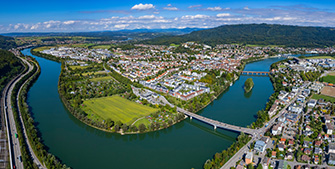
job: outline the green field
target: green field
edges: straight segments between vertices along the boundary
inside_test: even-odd
[[[334,85],[335,81],[335,76],[329,75],[323,77],[322,76],[321,81],[329,83],[333,83]]]
[[[110,80],[113,78],[110,76],[105,76],[103,77],[99,77],[90,79],[90,81],[96,82],[99,81]]]
[[[91,116],[92,114],[96,115],[105,120],[109,118],[113,120],[114,121],[121,121],[122,123],[131,124],[137,119],[151,114],[159,110],[157,109],[156,109],[136,103],[123,98],[119,96],[113,96],[109,97],[97,98],[84,101],[84,106],[82,109]]]
[[[308,56],[310,57],[306,57],[306,59],[334,59],[334,57],[328,56]]]
[[[134,125],[137,127],[139,127],[140,124],[145,124],[143,125],[149,126],[151,124],[149,120],[145,118],[143,118],[141,119],[137,121],[136,121]]]
[[[329,101],[334,103],[335,102],[335,98],[332,97],[319,94],[314,94],[312,97],[312,99],[316,99],[317,100],[322,98],[323,99],[326,101]]]
[[[47,50],[56,46],[42,46],[44,47],[39,47],[32,50],[39,52],[45,50]]]
[[[96,49],[107,49],[111,48],[111,45],[96,45],[98,46],[94,46],[91,48]]]
[[[84,69],[88,67],[89,66],[69,66],[70,68],[74,70],[75,69]]]
[[[108,74],[104,71],[100,72],[92,72],[82,73],[83,76],[92,75],[97,75]]]

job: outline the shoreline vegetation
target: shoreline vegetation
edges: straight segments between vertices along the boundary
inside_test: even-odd
[[[233,143],[230,147],[220,153],[215,153],[213,160],[207,160],[205,164],[204,163],[204,168],[211,166],[221,167],[225,162],[229,160],[231,156],[236,153],[231,154],[229,150],[237,150],[245,145],[251,138],[243,133],[240,133],[238,137],[237,136],[237,141]],[[264,109],[257,112],[257,120],[247,127],[254,128],[258,128],[262,126],[265,122],[269,120],[269,117],[267,112],[270,108],[273,103],[274,103],[275,99],[278,95],[279,89],[282,89],[281,83],[277,83],[279,79],[272,77],[270,74],[269,76],[275,91],[269,98],[269,100],[266,104]],[[250,58],[246,60],[242,60],[239,68],[239,72],[235,72],[228,83],[224,83],[223,87],[216,94],[211,101],[195,110],[192,112],[197,112],[205,108],[210,104],[218,97],[228,89],[231,84],[238,80],[241,75],[241,73],[244,69],[246,64],[262,60],[273,57],[278,57],[276,56],[272,56],[268,57],[258,57]],[[100,130],[108,132],[116,132],[109,130],[105,129],[95,126],[80,119],[80,113],[86,113],[84,112],[79,112],[73,108],[66,98],[62,94],[60,90],[60,83],[63,71],[61,71],[59,78],[58,84],[59,88],[58,88],[61,99],[64,104],[71,114],[87,125]],[[160,130],[165,128],[161,128],[154,130],[146,130],[142,132],[139,131],[135,132],[130,132],[124,133],[119,131],[115,133],[124,134],[134,134],[143,133]],[[168,126],[166,128],[171,126],[187,118],[183,115],[179,120],[175,121]],[[54,61],[62,62],[62,70],[66,70],[65,69],[64,64],[64,59],[55,59],[50,59]],[[34,55],[48,59],[48,56],[44,56],[39,54],[41,52],[32,52]],[[112,77],[117,79],[121,75],[112,75]],[[277,64],[278,62],[271,64],[271,70],[273,65]],[[225,161],[219,160],[221,162],[217,163],[218,159],[222,159]],[[112,74],[116,74],[116,72],[112,72]],[[220,164],[217,166],[213,164],[215,164]],[[33,51],[34,48],[30,49]],[[237,147],[237,149],[234,148]]]
[[[15,86],[13,91],[12,100],[13,110],[15,121],[19,125],[17,126],[18,132],[18,136],[22,150],[22,154],[23,164],[25,168],[38,168],[31,158],[28,148],[28,143],[24,140],[25,136],[24,137],[22,125],[26,126],[25,127],[27,136],[28,136],[28,140],[34,152],[39,160],[48,168],[68,168],[66,165],[61,163],[61,161],[47,151],[47,147],[43,144],[41,139],[38,133],[38,130],[34,121],[32,118],[32,114],[29,109],[27,102],[27,95],[29,90],[39,77],[41,70],[38,63],[35,59],[28,56],[29,57],[28,61],[33,65],[33,70],[21,79]],[[22,124],[19,116],[19,112],[20,112],[24,124]],[[16,96],[19,96],[18,102],[16,102]],[[23,72],[25,72],[29,69],[27,69]]]
[[[89,115],[79,106],[75,107],[73,103],[70,102],[68,98],[65,97],[65,92],[64,85],[62,85],[63,75],[67,69],[65,65],[65,59],[55,57],[51,55],[41,53],[35,50],[33,50],[39,47],[31,48],[31,54],[61,63],[61,72],[59,77],[58,86],[58,90],[61,99],[65,106],[73,116],[74,116],[82,122],[89,126],[106,132],[117,133],[122,135],[127,134],[134,134],[145,133],[153,131],[156,131],[170,127],[175,124],[187,118],[183,113],[177,113],[175,108],[171,108],[169,105],[163,106],[159,106],[165,113],[165,111],[176,112],[176,113],[175,118],[171,120],[165,125],[159,125],[142,126],[144,125],[134,127],[133,125],[128,125],[119,121],[108,121],[102,125],[95,125],[95,122],[87,117]],[[215,93],[211,95],[209,100],[205,103],[199,102],[203,104],[196,103],[198,104],[193,108],[189,108],[186,110],[193,112],[198,112],[206,107],[210,104],[223,93],[228,90],[231,84],[238,80],[241,74],[240,72],[242,71],[247,63],[255,62],[261,60],[268,58],[268,57],[255,57],[244,60],[243,59],[239,69],[241,71],[232,73],[233,74],[222,75],[222,80],[217,82],[222,86],[218,87]],[[140,87],[140,84],[134,83],[110,69],[109,70],[111,71],[110,75],[116,80],[122,83],[126,86],[134,85]],[[162,93],[158,93],[165,96],[168,101],[174,103],[171,99],[176,99]],[[191,99],[191,103],[196,99]],[[126,90],[130,93],[133,91]],[[82,100],[79,105],[83,103]],[[187,102],[185,105],[189,105]]]
[[[244,85],[244,89],[245,93],[246,93],[250,92],[253,88],[254,87],[254,83],[252,78],[248,78],[245,82]]]

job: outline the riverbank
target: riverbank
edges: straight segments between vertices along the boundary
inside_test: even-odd
[[[93,124],[91,124],[89,120],[84,120],[82,119],[86,116],[82,114],[84,113],[80,113],[80,110],[75,110],[73,106],[71,104],[64,96],[60,90],[60,79],[62,75],[62,72],[59,77],[58,86],[58,91],[60,95],[60,97],[65,106],[69,111],[75,117],[87,125],[103,131],[108,132],[123,134],[135,134],[144,133],[148,132],[161,130],[170,127],[183,120],[187,118],[184,116],[178,120],[171,123],[164,127],[154,128],[156,129],[145,130],[145,132],[139,132],[141,131],[133,132],[123,132],[122,130],[116,131],[111,130],[107,128],[102,128]],[[209,105],[224,92],[228,90],[230,86],[230,84],[232,84],[237,80],[240,78],[241,73],[239,72],[235,75],[234,73],[234,76],[233,81],[225,84],[222,89],[218,94],[214,95],[214,99],[209,101],[209,102],[198,109],[197,109],[192,112],[198,112],[202,110],[208,106]],[[258,61],[265,59],[264,57],[260,58],[251,58],[247,60],[242,60],[241,70],[243,70],[246,64]],[[43,56],[45,55],[40,55],[40,57],[43,57],[47,59],[48,59],[55,56],[45,57]],[[55,60],[57,59],[52,59]],[[64,64],[63,62],[62,65]],[[130,125],[129,128],[131,127]]]
[[[202,168],[204,162],[219,150],[227,148],[233,144],[238,134],[220,129],[215,130],[211,127],[196,120],[184,120],[166,129],[142,134],[134,134],[121,136],[120,134],[105,132],[88,126],[80,121],[67,111],[60,99],[58,91],[58,82],[61,64],[41,58],[36,57],[42,68],[42,74],[29,92],[28,99],[29,106],[31,106],[35,121],[40,132],[45,145],[49,148],[49,152],[54,154],[70,167],[86,169],[93,168],[144,168],[153,169],[158,168],[167,169]],[[253,121],[255,112],[263,107],[272,90],[271,81],[266,77],[254,77],[255,84],[254,93],[247,98],[243,94],[243,88],[241,88],[246,76],[240,76],[233,85],[203,110],[199,114],[228,123],[243,126],[249,124]],[[257,65],[269,68],[261,62],[256,62],[251,65]],[[243,106],[235,106],[241,101],[243,102]],[[93,162],[81,163],[84,161],[95,161]],[[245,70],[250,70],[250,64]],[[29,55],[27,50],[22,52]],[[132,163],[128,163],[129,159],[132,159]],[[274,60],[264,62],[264,63],[273,62]],[[147,159],[151,161],[149,166]],[[78,151],[83,152],[78,155]]]

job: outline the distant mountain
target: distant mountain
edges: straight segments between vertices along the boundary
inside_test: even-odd
[[[111,31],[107,31],[85,32],[39,32],[33,33],[35,32],[23,33],[9,33],[3,34],[3,35],[15,37],[44,36],[78,36],[93,37],[97,37],[113,39],[119,40],[131,38],[133,39],[136,38],[153,38],[165,35],[180,35],[189,33],[193,31],[197,31],[202,29],[198,28],[189,28],[179,29],[173,28],[171,29],[141,29],[127,30]]]
[[[240,24],[238,25],[228,25],[220,26],[215,28],[197,31],[192,32],[188,34],[176,36],[164,36],[144,41],[144,43],[153,44],[164,44],[168,45],[172,43],[181,43],[189,41],[193,41],[207,44],[213,46],[217,44],[230,44],[234,43],[241,44],[268,45],[281,45],[295,47],[314,47],[335,46],[335,32],[334,28],[318,27],[308,27],[296,26],[265,24]]]
[[[17,46],[14,39],[15,38],[3,36],[0,35],[0,49],[5,49],[7,50]]]

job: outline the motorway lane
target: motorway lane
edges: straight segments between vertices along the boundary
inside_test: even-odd
[[[20,77],[19,78],[15,80],[15,82],[11,84],[9,88],[6,85],[6,91],[8,90],[6,97],[7,98],[5,108],[7,105],[6,118],[7,116],[6,122],[8,122],[9,134],[11,140],[12,157],[12,162],[14,166],[10,165],[14,168],[14,167],[20,169],[24,169],[22,161],[18,158],[21,156],[21,152],[20,145],[18,138],[15,137],[16,132],[17,134],[16,126],[13,114],[13,112],[11,104],[11,97],[13,89],[16,83],[20,80],[31,71],[33,70],[33,66],[28,62],[20,57],[16,55],[18,57],[29,66],[28,71],[23,75],[19,75]],[[21,114],[19,114],[21,123],[23,124],[23,128],[24,138],[27,144],[28,144],[28,148],[32,157],[33,161],[40,167],[38,168],[45,168],[40,162],[33,151],[33,150],[30,145],[28,138],[27,140],[26,130],[22,119]]]
[[[17,130],[13,114],[13,110],[11,105],[12,105],[11,101],[11,97],[13,89],[16,83],[20,80],[31,71],[32,71],[32,66],[30,65],[28,65],[29,67],[28,71],[24,74],[20,76],[17,80],[15,80],[13,84],[9,87],[7,95],[7,102],[6,100],[7,106],[7,116],[9,124],[8,126],[10,130],[10,134],[9,132],[12,142],[12,148],[13,156],[12,154],[13,159],[13,163],[15,167],[16,168],[21,169],[25,168],[23,166],[23,164],[19,159],[19,158],[21,155],[20,145],[19,142],[18,138],[14,137],[17,132]]]
[[[42,164],[37,157],[35,153],[34,153],[29,140],[27,135],[25,126],[21,115],[21,111],[19,110],[18,110],[21,123],[24,130],[23,129],[24,138],[27,144],[28,144],[28,148],[31,156],[34,163],[37,164],[38,167],[42,169],[45,168],[47,168],[42,165]],[[19,97],[19,93],[21,92],[22,88],[26,83],[27,82],[26,80],[22,86],[21,84],[21,86],[18,93],[17,98]],[[36,67],[38,68],[36,72],[38,72],[39,68],[40,67]],[[28,66],[29,65],[31,64],[27,62]],[[17,101],[18,103],[18,100]],[[19,106],[19,103],[18,104]]]

